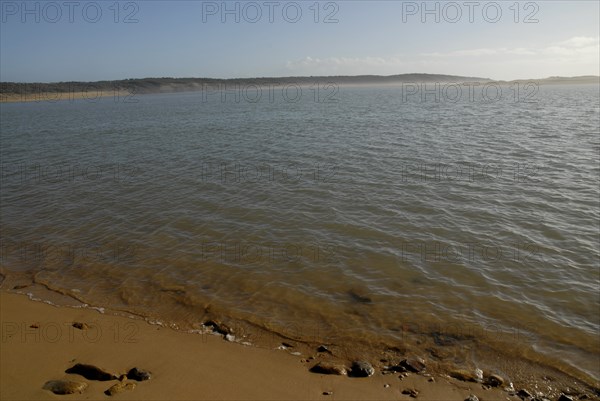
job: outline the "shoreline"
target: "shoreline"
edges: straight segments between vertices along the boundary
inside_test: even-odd
[[[463,401],[472,394],[483,400],[519,400],[517,392],[523,389],[516,385],[513,391],[507,391],[508,383],[495,387],[471,381],[466,376],[461,380],[426,368],[419,373],[391,371],[384,372],[377,360],[369,360],[375,368],[375,374],[367,378],[357,378],[327,374],[311,373],[311,368],[318,363],[351,366],[332,357],[329,352],[317,352],[292,341],[282,343],[281,337],[272,337],[279,345],[259,346],[230,341],[221,333],[176,330],[158,322],[151,323],[138,316],[128,315],[121,316],[97,307],[86,306],[76,303],[69,306],[57,306],[28,292],[26,287],[17,286],[17,290],[0,289],[0,304],[2,331],[2,351],[0,380],[3,384],[0,399],[55,399],[59,397],[42,388],[47,381],[67,379],[88,384],[84,394],[87,399],[105,399],[104,392],[118,381],[91,381],[75,374],[65,374],[65,370],[76,363],[91,364],[118,375],[134,367],[151,371],[153,379],[137,383],[135,389],[118,395],[121,399],[205,399],[246,399],[307,400],[312,399],[359,400],[412,399],[402,391],[417,390],[419,400]],[[567,388],[558,380],[551,383],[555,393],[534,386],[523,388],[531,394],[537,389],[553,401],[566,391],[593,399],[600,399],[590,390]],[[83,323],[85,330],[72,327],[74,322]]]

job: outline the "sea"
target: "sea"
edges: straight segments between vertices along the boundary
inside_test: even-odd
[[[289,83],[276,87],[220,87],[192,92],[149,94],[103,93],[76,100],[66,95],[0,105],[0,226],[2,275],[25,277],[39,285],[97,307],[134,314],[183,330],[196,330],[208,319],[227,321],[230,326],[261,328],[293,340],[340,347],[348,354],[375,355],[382,349],[395,349],[475,367],[490,364],[490,353],[552,367],[594,385],[600,380],[600,97],[599,85],[543,85],[524,83],[498,85],[420,84],[341,86],[334,82],[296,85]],[[252,344],[251,329],[239,337]]]

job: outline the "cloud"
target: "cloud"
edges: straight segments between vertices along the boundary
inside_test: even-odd
[[[538,78],[553,75],[574,75],[597,74],[600,68],[599,58],[600,50],[600,37],[577,36],[538,47],[508,47],[463,49],[439,52],[412,54],[402,54],[385,57],[331,57],[321,58],[307,57],[286,63],[286,70],[295,74],[317,75],[394,74],[405,72],[428,72],[491,77],[499,79]]]

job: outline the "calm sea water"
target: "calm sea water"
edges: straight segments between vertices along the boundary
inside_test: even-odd
[[[598,85],[584,86],[547,86],[518,95],[506,86],[496,101],[452,93],[407,96],[406,87],[303,88],[301,93],[264,92],[258,102],[253,91],[244,92],[237,103],[234,95],[191,93],[137,96],[133,99],[20,103],[1,105],[1,213],[2,265],[4,273],[26,274],[51,288],[71,294],[91,304],[135,312],[193,328],[207,315],[240,319],[299,339],[317,331],[323,343],[356,342],[375,348],[383,344],[417,344],[424,349],[445,339],[467,342],[467,358],[478,359],[472,351],[473,342],[500,350],[510,349],[533,360],[553,365],[578,376],[599,380],[600,287],[599,244],[600,107]]]

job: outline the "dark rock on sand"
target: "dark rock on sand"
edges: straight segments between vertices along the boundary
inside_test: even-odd
[[[73,327],[78,329],[81,330],[85,330],[89,329],[89,327],[86,323],[78,322],[74,322],[72,325]]]
[[[330,353],[331,355],[331,351],[324,345],[321,345],[317,348],[317,352],[319,352]]]
[[[104,393],[109,396],[113,396],[128,390],[132,390],[135,389],[136,385],[135,383],[127,382],[118,382],[105,391]]]
[[[412,372],[415,373],[419,373],[425,370],[426,367],[425,362],[422,358],[414,357],[415,358],[411,358],[405,359],[400,362],[400,366],[406,369],[406,371]]]
[[[135,367],[131,369],[130,369],[127,374],[127,378],[131,380],[142,381],[149,380],[151,377],[151,373],[148,371],[142,370]]]
[[[234,334],[234,330],[228,326],[218,321],[212,320],[206,321],[208,322],[203,323],[204,326],[211,327],[213,331],[223,335],[232,334]]]
[[[43,389],[51,391],[55,394],[62,395],[79,393],[80,395],[84,391],[88,384],[82,382],[78,382],[61,380],[52,380],[44,383]]]
[[[406,389],[402,391],[402,394],[408,395],[413,398],[417,398],[419,391],[415,389]]]
[[[315,373],[323,374],[340,375],[346,375],[347,373],[346,368],[340,365],[333,364],[325,362],[319,362],[310,369],[310,372]]]
[[[116,375],[107,372],[97,367],[92,365],[81,364],[77,364],[72,367],[66,370],[65,373],[77,374],[82,376],[89,380],[93,380],[104,381],[114,380],[118,378]]]
[[[475,374],[470,372],[466,370],[459,369],[450,372],[449,375],[454,378],[462,381],[473,382],[477,382],[477,378]]]
[[[368,377],[374,375],[375,371],[371,364],[367,362],[363,361],[354,361],[351,367],[349,376],[354,377]]]

